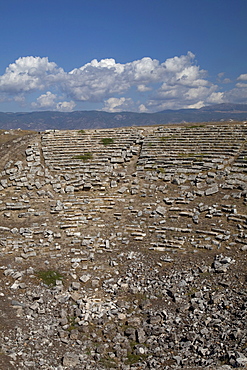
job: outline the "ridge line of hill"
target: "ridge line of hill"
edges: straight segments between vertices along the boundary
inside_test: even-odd
[[[18,112],[14,113],[8,112],[0,112],[0,128],[5,130],[16,129],[42,131],[49,129],[88,129],[109,128],[133,126],[144,126],[166,124],[201,122],[228,121],[243,121],[247,120],[247,104],[241,104],[223,103],[203,107],[199,109],[190,109],[166,110],[154,113],[119,112],[113,113],[98,111],[79,111],[69,112],[47,111],[25,112]]]

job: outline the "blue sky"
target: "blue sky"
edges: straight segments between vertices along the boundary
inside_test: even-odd
[[[247,0],[241,0],[114,0],[14,0],[10,1],[0,0],[0,56],[0,111],[19,111],[52,110],[66,111],[95,109],[113,112],[125,111],[152,112],[170,109],[190,108],[225,102],[247,103]]]

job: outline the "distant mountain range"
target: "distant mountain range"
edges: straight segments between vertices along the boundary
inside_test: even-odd
[[[129,112],[111,113],[99,111],[79,111],[69,112],[45,111],[31,112],[9,113],[0,112],[0,129],[17,129],[43,131],[49,129],[88,129],[109,128],[129,126],[140,126],[181,123],[188,122],[200,122],[225,121],[233,120],[236,121],[243,121],[247,120],[247,104],[235,104],[226,103],[208,106],[198,109],[165,110],[157,113],[139,113]]]

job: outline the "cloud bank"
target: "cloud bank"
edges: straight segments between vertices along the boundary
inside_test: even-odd
[[[7,67],[4,74],[0,76],[0,101],[14,101],[30,109],[41,110],[48,110],[71,111],[84,102],[101,104],[102,110],[110,112],[130,111],[143,112],[153,112],[165,109],[198,108],[209,104],[227,102],[247,102],[247,74],[241,74],[237,79],[235,87],[228,91],[222,92],[217,84],[210,82],[207,77],[207,72],[201,68],[195,61],[195,55],[189,51],[187,54],[170,58],[163,62],[147,57],[124,64],[118,63],[112,58],[99,60],[95,59],[79,68],[66,72],[54,62],[50,62],[47,57],[37,57],[31,56],[21,57]],[[223,79],[224,73],[220,72],[218,76],[218,82],[224,84],[231,82],[227,77]],[[41,94],[37,99],[37,93]]]

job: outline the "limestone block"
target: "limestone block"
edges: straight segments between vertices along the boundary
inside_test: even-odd
[[[121,157],[112,157],[110,161],[112,163],[123,163],[124,161],[125,160]]]
[[[156,212],[161,215],[164,216],[166,213],[166,208],[161,206],[159,206],[156,208]]]
[[[214,185],[214,186],[207,189],[206,188],[205,195],[211,195],[217,193],[219,190],[217,185]]]
[[[70,186],[66,186],[65,188],[65,192],[68,193],[73,193],[74,191],[74,186],[68,185]]]

